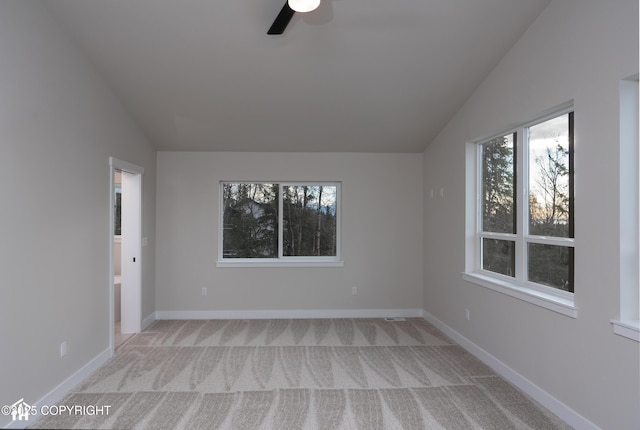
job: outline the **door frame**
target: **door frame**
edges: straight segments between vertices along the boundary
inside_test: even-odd
[[[136,260],[137,269],[131,278],[126,280],[122,278],[122,285],[126,283],[135,306],[131,311],[134,315],[130,316],[133,320],[132,327],[134,332],[140,332],[142,323],[141,295],[142,251],[142,176],[144,172],[144,168],[135,164],[113,157],[109,157],[109,255],[109,333],[109,344],[112,355],[114,350],[114,341],[115,319],[114,314],[115,306],[114,299],[114,239],[115,217],[114,211],[115,199],[115,172],[120,170],[124,174],[131,174],[136,176],[131,185],[140,190],[135,190],[138,200],[134,205],[133,217],[135,217],[132,249]],[[121,287],[121,296],[123,291]]]

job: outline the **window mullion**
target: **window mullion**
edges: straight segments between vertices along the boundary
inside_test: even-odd
[[[516,269],[515,278],[518,283],[523,284],[527,278],[527,244],[525,239],[528,234],[528,203],[529,199],[528,192],[528,154],[526,129],[523,126],[516,131],[516,152],[517,156],[516,161],[516,185],[517,189],[516,210],[517,215],[516,230]]]
[[[283,236],[284,236],[283,232],[284,230],[283,215],[284,204],[283,206],[284,193],[283,195],[284,189],[284,185],[279,183],[278,207],[278,258],[283,258]]]
[[[482,235],[482,221],[483,205],[482,201],[483,185],[482,149],[482,145],[477,145],[476,150],[476,171],[479,179],[476,184],[476,218],[475,222],[476,226],[475,247],[477,254],[477,258],[475,258],[475,270],[479,272],[482,268],[483,255],[481,233]]]

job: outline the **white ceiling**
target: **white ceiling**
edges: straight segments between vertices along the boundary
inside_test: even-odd
[[[467,98],[540,13],[550,0],[323,0],[317,11],[295,15],[282,36],[265,34],[283,5],[285,0],[43,0],[67,28],[149,138],[161,150],[364,152],[422,152]]]

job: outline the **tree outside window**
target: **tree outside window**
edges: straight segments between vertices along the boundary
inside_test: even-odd
[[[480,191],[481,195],[480,234],[480,266],[482,270],[514,278],[519,282],[537,284],[556,289],[573,292],[574,241],[573,168],[573,112],[569,112],[481,143],[481,166]],[[518,202],[519,189],[528,197]],[[525,159],[518,161],[518,154],[524,154]]]
[[[296,184],[226,182],[222,185],[222,259],[277,259],[301,257],[333,258],[337,257],[339,184],[335,183],[317,184]]]

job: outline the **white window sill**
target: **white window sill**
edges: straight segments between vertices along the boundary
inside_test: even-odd
[[[279,268],[296,267],[300,268],[319,267],[344,267],[344,261],[339,260],[331,261],[312,261],[308,260],[296,261],[291,260],[279,261],[270,260],[266,261],[245,260],[239,261],[232,261],[220,260],[216,262],[216,267],[223,268],[229,268],[233,267],[238,268]]]
[[[506,295],[516,298],[572,318],[577,318],[577,310],[572,299],[565,298],[521,286],[517,284],[476,273],[470,273],[464,272],[463,279],[467,281]]]
[[[627,338],[640,342],[640,321],[636,320],[612,320],[610,321],[612,324],[614,333]]]

